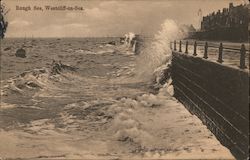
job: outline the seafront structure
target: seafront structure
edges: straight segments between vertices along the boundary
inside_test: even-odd
[[[237,27],[238,28],[242,28],[247,29],[248,25],[249,13],[249,8],[248,8],[250,4],[249,3],[247,7],[246,3],[245,5],[233,6],[233,3],[229,3],[229,8],[223,8],[222,11],[220,10],[216,13],[214,12],[204,17],[201,23],[201,30],[205,30],[203,31],[209,30],[221,28],[233,28]]]
[[[230,150],[237,160],[244,160],[249,159],[249,77],[248,68],[245,62],[248,58],[249,51],[243,43],[240,48],[235,46],[225,45],[223,43],[199,42],[190,40],[188,41],[174,41],[171,45],[172,52],[171,75],[174,92],[174,96],[192,113],[199,117],[200,119],[217,138],[220,142]],[[230,64],[223,63],[229,60],[225,56],[230,53],[232,53],[239,56],[232,61],[239,61],[239,67],[233,66]],[[217,61],[214,61],[214,54],[218,57]]]
[[[247,41],[249,32],[248,28],[250,15],[250,4],[243,4],[236,6],[233,5],[233,3],[229,3],[229,8],[223,8],[223,9],[216,12],[211,13],[208,15],[203,17],[202,21],[201,22],[201,26],[200,31],[195,32],[192,34],[192,38],[203,39],[216,40],[220,40],[241,41]]]

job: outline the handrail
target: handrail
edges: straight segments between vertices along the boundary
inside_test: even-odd
[[[203,58],[206,59],[208,59],[208,48],[215,48],[219,50],[219,52],[217,62],[219,63],[223,63],[223,50],[239,51],[240,55],[240,64],[239,68],[242,69],[243,69],[247,68],[245,64],[246,53],[248,52],[249,54],[249,48],[248,50],[246,49],[244,44],[242,44],[240,48],[234,48],[227,46],[223,46],[223,43],[220,43],[219,46],[213,45],[209,45],[208,42],[200,43],[201,42],[197,43],[196,41],[193,41],[193,43],[189,43],[189,41],[186,41],[186,43],[183,43],[181,40],[178,42],[175,40],[174,42],[170,42],[170,46],[171,50],[173,48],[174,51],[177,51],[176,47],[177,43],[179,46],[179,52],[182,52],[182,44],[185,44],[186,48],[185,49],[185,54],[187,54],[189,53],[188,49],[188,45],[193,45],[193,56],[197,56],[197,46],[205,47],[204,48],[204,54]],[[172,47],[172,44],[174,44],[174,47]]]
[[[242,49],[239,47],[240,48],[236,47],[238,48],[233,48],[229,46],[225,45],[222,46],[224,46],[223,49],[232,50],[239,51]],[[212,48],[210,47],[215,48],[219,48],[219,45],[212,45],[208,43],[208,47],[209,47]],[[202,42],[197,42],[197,46],[201,46],[199,47],[205,46],[205,43],[207,42],[201,43]],[[192,44],[192,41],[188,41],[189,46],[190,45],[194,45],[194,41]],[[246,49],[246,52],[250,52],[250,49]],[[177,42],[176,40],[176,44],[179,44],[178,40]],[[174,42],[169,42],[172,43]]]

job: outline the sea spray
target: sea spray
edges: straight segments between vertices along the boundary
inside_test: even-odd
[[[170,42],[176,39],[178,39],[182,38],[185,34],[182,32],[180,30],[175,22],[175,21],[167,19],[164,22],[161,26],[161,30],[159,32],[155,34],[153,39],[151,43],[145,46],[145,47],[137,58],[137,65],[136,70],[137,74],[140,78],[152,80],[152,78],[155,78],[154,74],[153,74],[156,69],[164,64],[166,64],[171,58]]]
[[[135,34],[131,32],[129,32],[129,33],[124,35],[125,37],[125,43],[127,46],[128,44],[130,48],[131,42],[135,37]]]
[[[136,44],[136,34],[132,32],[128,32],[130,33],[126,33],[122,39],[122,42],[123,46],[126,50],[127,52],[125,53],[131,55],[135,54]]]

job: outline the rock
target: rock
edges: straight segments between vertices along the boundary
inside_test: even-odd
[[[64,70],[71,71],[76,71],[77,69],[77,68],[67,65],[61,63],[61,61],[57,62],[54,60],[52,61],[51,74],[55,75],[58,74],[62,73],[60,72]]]
[[[15,57],[26,58],[26,51],[22,48],[21,48],[17,50],[15,54],[17,56]]]
[[[41,88],[39,85],[34,82],[30,81],[31,82],[26,82],[26,85],[30,86],[28,87],[37,88]]]
[[[116,42],[114,41],[109,42],[108,44],[112,45],[116,45]]]

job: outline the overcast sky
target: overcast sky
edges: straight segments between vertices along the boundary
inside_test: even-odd
[[[222,8],[227,7],[230,2],[232,2],[236,5],[245,3],[249,0],[117,0],[115,1],[109,0],[31,0],[2,0],[11,11],[7,14],[7,20],[9,21],[9,25],[6,36],[9,37],[32,37],[30,36],[39,37],[71,37],[94,36],[112,36],[123,35],[124,33],[131,32],[147,34],[153,34],[159,29],[162,22],[166,19],[171,19],[175,20],[177,24],[192,24],[198,28],[199,26],[199,21],[198,10],[201,9],[203,16]],[[16,6],[36,6],[34,5],[43,7],[47,5],[54,6],[66,5],[67,6],[81,6],[86,10],[82,11],[28,11],[28,12],[16,10]]]

